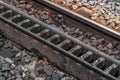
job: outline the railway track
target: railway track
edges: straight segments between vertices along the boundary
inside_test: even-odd
[[[120,22],[118,21],[120,20],[117,21],[117,17],[119,17],[115,11],[117,11],[117,4],[116,6],[117,2],[116,1],[104,1],[103,2],[103,6],[102,4],[101,8],[100,6],[98,7],[99,3],[102,3],[102,1],[97,2],[97,1],[91,1],[92,2],[93,2],[92,6],[91,6],[90,0],[86,1],[71,1],[69,0],[63,1],[49,0],[51,1],[68,9],[73,11],[74,12],[75,12],[88,18],[101,24],[109,28],[110,29],[111,29],[118,32],[119,33],[120,32],[119,29],[120,31],[118,24],[120,24],[116,22]],[[109,4],[109,2],[111,2],[112,7],[114,7],[114,9],[111,16],[113,16],[113,20],[114,18],[115,20],[110,21],[111,19],[109,18],[111,17],[107,18],[109,16],[112,10],[109,9],[109,10],[106,8],[104,8],[108,6],[106,5],[104,5],[104,4],[108,3],[107,4]],[[104,18],[102,21],[100,15],[99,15],[100,13]],[[89,13],[85,14],[83,13],[86,12],[82,10],[84,9]],[[114,21],[115,25],[111,25],[112,21],[113,23]],[[108,20],[109,21],[111,22],[109,24]],[[89,5],[86,4],[87,2],[88,4]],[[101,14],[102,12],[104,14]],[[100,20],[98,20],[99,17]],[[98,8],[95,7],[97,6]],[[101,9],[99,9],[100,7]],[[106,16],[107,14],[108,16]],[[95,9],[96,8],[96,11]]]
[[[66,56],[75,61],[75,62],[83,65],[94,72],[99,74],[104,77],[111,80],[119,80],[120,72],[119,67],[120,69],[120,62],[117,60],[105,54],[105,53],[98,50],[70,36],[63,33],[52,27],[51,26],[44,23],[34,18],[29,16],[22,12],[6,4],[1,1],[0,2],[0,19],[4,22],[8,24],[14,26],[12,27],[20,31],[29,36],[33,37],[34,39],[39,41],[47,46],[48,46],[60,53]],[[117,34],[112,35],[114,34],[112,33],[110,34],[107,32],[102,31],[108,35],[113,36],[117,40],[119,40],[119,38]],[[5,32],[4,27],[0,27],[1,30]],[[91,79],[87,79],[85,80],[90,80]],[[99,31],[101,29],[100,27]],[[90,25],[92,26],[91,23]],[[84,80],[86,79],[82,79]]]
[[[62,13],[63,14],[65,14],[72,18],[77,20],[87,25],[89,24],[89,26],[93,28],[98,29],[102,32],[103,32],[111,36],[113,36],[119,40],[120,40],[119,35],[120,37],[120,34],[117,32],[108,28],[106,28],[106,27],[96,23],[96,22],[90,20],[82,16],[81,16],[78,14],[65,8],[53,3],[54,2],[43,0],[34,0],[36,1],[50,7],[53,9],[58,11]]]
[[[58,29],[58,30],[63,31],[63,32],[68,34],[85,43],[88,44],[93,47],[105,53],[110,55],[111,56],[112,56],[117,59],[120,59],[120,48],[119,48],[120,46],[119,35],[115,34],[108,30],[104,31],[104,26],[101,26],[93,23],[88,21],[89,22],[89,23],[94,24],[93,26],[89,25],[83,22],[87,22],[87,20],[82,17],[78,16],[81,18],[86,21],[85,21],[81,22],[77,20],[74,18],[70,18],[72,17],[70,15],[66,15],[63,13],[62,12],[65,12],[67,13],[69,11],[64,10],[64,8],[63,7],[63,11],[59,12],[60,11],[55,11],[58,10],[57,9],[62,8],[58,6],[53,7],[52,9],[51,7],[47,7],[39,2],[39,3],[35,1],[31,1],[31,0],[28,2],[29,1],[12,2],[15,7],[23,11],[28,14],[37,18],[38,19],[39,19],[44,22]],[[53,6],[55,4],[51,5],[51,2],[49,5]],[[73,15],[73,17],[74,17],[75,15],[71,13],[69,13]],[[97,25],[97,27],[95,26],[95,29],[94,27],[95,24],[96,26]],[[54,9],[56,7],[57,7],[56,9],[56,10]],[[43,1],[42,2],[45,4]],[[116,37],[114,36],[116,35]]]

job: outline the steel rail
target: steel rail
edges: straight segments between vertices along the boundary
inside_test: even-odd
[[[46,6],[59,12],[72,18],[90,27],[97,30],[98,31],[99,29],[100,32],[112,37],[118,39],[116,40],[120,40],[120,33],[113,30],[109,28],[107,28],[107,27],[100,24],[85,17],[80,15],[79,14],[72,11],[68,9],[54,3],[48,0],[32,0],[35,1]]]

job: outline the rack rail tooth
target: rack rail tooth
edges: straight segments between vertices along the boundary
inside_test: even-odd
[[[1,19],[11,24],[17,29],[18,29],[27,34],[30,36],[31,36],[40,41],[46,45],[52,48],[77,62],[77,63],[81,64],[85,66],[89,69],[95,72],[96,72],[104,77],[109,79],[112,80],[119,80],[118,78],[120,75],[120,64],[117,60],[113,59],[106,55],[100,55],[104,53],[100,52],[99,50],[97,54],[97,50],[87,45],[86,45],[80,41],[78,41],[70,36],[66,35],[65,35],[62,33],[47,25],[45,27],[44,23],[41,22],[27,15],[26,15],[18,10],[18,12],[16,9],[12,8],[9,6],[2,3],[0,3],[0,19]]]

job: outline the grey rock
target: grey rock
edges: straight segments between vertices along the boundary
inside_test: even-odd
[[[112,43],[110,43],[106,46],[110,49],[112,49],[114,46],[113,47]]]
[[[35,54],[33,57],[32,55],[31,61],[37,61],[38,59],[38,58]]]
[[[118,2],[114,3],[117,5],[115,6],[120,6],[120,3]]]
[[[22,78],[22,75],[19,74],[15,74],[15,77],[18,78]]]
[[[24,80],[21,78],[16,78],[16,80]]]
[[[3,47],[8,48],[13,48],[13,42],[9,40],[7,40],[5,46]]]
[[[26,73],[24,71],[22,74],[23,79],[26,75]]]
[[[115,55],[119,55],[120,51],[116,50],[118,51],[113,51],[112,54]]]
[[[34,74],[34,72],[32,72],[26,71],[25,74],[25,78],[24,76],[25,80],[34,80],[35,77],[36,79],[36,75],[33,76],[32,73]]]
[[[42,73],[38,76],[41,77],[46,78],[48,76],[44,73]]]
[[[42,77],[39,77],[35,78],[35,80],[44,80],[46,79]]]
[[[10,58],[5,58],[4,60],[8,63],[10,63],[11,64],[15,62],[10,59]]]
[[[15,78],[15,76],[13,76],[10,78],[14,80]]]
[[[44,66],[40,64],[36,64],[35,69],[37,71],[43,71],[44,70]]]
[[[0,75],[0,80],[5,80],[5,77],[1,76]]]
[[[75,78],[68,76],[70,77],[64,77],[60,80],[75,80],[77,79],[73,79]]]
[[[0,56],[0,61],[4,59],[4,57]]]
[[[7,79],[9,80],[15,80],[15,76],[12,76]]]
[[[22,74],[23,69],[22,71],[22,65],[18,65],[20,66],[16,66],[15,69],[15,74],[17,75]]]
[[[22,59],[21,61],[21,57],[17,57],[17,59],[16,57],[14,63],[15,61],[15,65],[19,65],[23,64]]]
[[[37,61],[31,61],[33,62],[29,63],[28,67],[29,71],[31,70],[32,72],[35,68],[35,64],[36,66]]]
[[[120,76],[117,77],[120,79]]]
[[[47,76],[45,80],[52,80],[50,76]]]
[[[0,42],[0,47],[2,47],[4,43],[2,42]]]
[[[116,6],[116,9],[119,10],[120,10],[120,6]]]
[[[0,31],[0,38],[3,38],[3,34],[2,36]]]
[[[54,68],[50,65],[46,66],[45,67],[44,71],[45,71],[47,75],[52,75],[53,69]]]
[[[20,49],[14,46],[13,47],[12,52],[19,52],[20,50]]]
[[[15,73],[14,69],[13,71],[12,69],[10,72],[11,75],[14,75]]]
[[[49,17],[46,13],[42,13],[39,19],[43,21],[47,20]]]
[[[10,54],[12,49],[13,49],[14,55],[12,57],[8,57],[10,56],[3,58],[5,57],[0,56],[0,80],[52,80],[51,77],[52,75],[54,80],[58,78],[57,75],[53,76],[55,74],[51,73],[53,72],[53,67],[52,65],[48,65],[38,64],[37,62],[38,58],[34,55],[34,53],[30,54],[26,54],[30,52],[25,51],[20,51],[20,49],[18,48],[19,46],[18,44],[18,47],[14,46],[17,44],[15,44],[11,41],[6,41],[4,46],[8,47],[7,48],[3,47],[6,51],[7,49],[8,54],[10,50]],[[0,42],[2,41],[0,38]],[[29,60],[25,60],[25,58],[27,59]],[[61,75],[59,74],[58,74],[59,76]],[[37,72],[38,74],[35,73]],[[1,39],[1,35],[0,37]],[[19,54],[16,54],[17,53]]]
[[[83,2],[87,3],[89,1],[87,0],[83,0]]]
[[[7,74],[8,72],[7,78],[8,78],[12,76],[8,71]]]
[[[104,4],[105,3],[109,0],[103,0]]]
[[[35,80],[35,78],[31,77],[33,76],[28,75],[23,79],[26,80]]]
[[[36,78],[36,76],[35,72],[31,72],[30,75],[31,77]]]
[[[28,55],[26,51],[21,51],[22,58],[23,57]]]
[[[65,74],[64,72],[59,72],[59,76],[62,78]]]
[[[22,62],[27,62],[25,63],[30,62],[31,58],[31,56],[27,55],[22,58]]]
[[[60,80],[60,76],[58,74],[54,74],[53,76],[52,74],[52,80]]]
[[[0,72],[0,76],[2,76],[2,72]]]
[[[15,64],[11,64],[11,69],[13,69],[17,66]]]
[[[19,52],[14,56],[17,57],[21,56],[21,51]]]
[[[6,77],[8,76],[8,72],[3,72],[3,76]]]
[[[95,1],[90,1],[88,2],[90,5],[94,5],[95,3]]]
[[[2,71],[10,71],[11,69],[9,64],[2,64]]]
[[[35,52],[28,52],[29,55],[33,57],[35,56],[34,53]]]
[[[114,58],[120,60],[120,55],[115,55]]]

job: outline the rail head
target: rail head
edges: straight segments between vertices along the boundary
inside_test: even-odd
[[[118,39],[116,40],[120,40],[120,33],[111,29],[96,22],[89,19],[74,12],[68,9],[54,3],[48,0],[33,0],[36,1],[49,7],[55,10],[60,12],[61,13],[66,15],[80,22],[81,22],[86,25],[90,26],[90,27],[95,29],[98,30],[99,30],[105,34],[106,34],[112,37]]]

